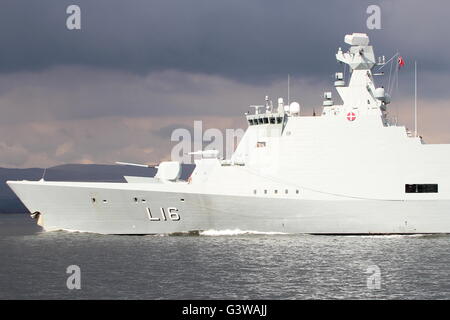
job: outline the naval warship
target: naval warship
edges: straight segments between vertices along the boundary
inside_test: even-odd
[[[7,181],[9,185],[45,230],[67,230],[105,234],[147,234],[197,232],[204,230],[224,230],[235,229],[265,232],[318,234],[389,234],[450,233],[450,144],[427,144],[419,137],[393,121],[388,114],[389,94],[382,86],[377,87],[374,80],[378,68],[386,63],[384,57],[377,60],[367,34],[354,33],[345,36],[346,50],[338,49],[335,58],[349,69],[347,78],[341,71],[335,74],[334,86],[343,103],[334,103],[330,92],[325,93],[321,112],[316,115],[304,115],[298,102],[286,103],[280,97],[274,105],[268,101],[245,115],[248,127],[230,159],[220,159],[217,152],[206,150],[198,152],[200,159],[195,160],[195,169],[188,180],[180,180],[181,164],[176,161],[167,161],[159,163],[157,174],[153,178],[127,177],[125,183],[25,181]]]

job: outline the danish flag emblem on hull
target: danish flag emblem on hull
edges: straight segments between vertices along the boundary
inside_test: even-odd
[[[356,118],[356,116],[354,112],[349,112],[347,115],[347,120],[350,121],[354,121]]]

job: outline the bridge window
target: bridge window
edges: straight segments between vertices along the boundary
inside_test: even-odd
[[[269,122],[268,118],[264,117],[266,118],[263,118],[264,123],[267,124]]]
[[[438,184],[405,184],[405,193],[438,193]]]
[[[278,124],[282,123],[282,117],[277,117],[277,122]]]

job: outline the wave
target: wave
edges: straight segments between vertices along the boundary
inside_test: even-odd
[[[369,235],[371,234],[363,235],[344,235],[347,237],[370,238],[408,238],[423,237],[427,237],[434,236],[434,234],[422,233],[423,234],[419,233],[416,234],[412,233],[410,234],[389,234]]]
[[[248,230],[233,229],[229,229],[219,230],[211,229],[209,230],[205,230],[200,232],[199,235],[204,236],[225,236],[246,235],[287,235],[287,233],[279,232],[267,232]]]

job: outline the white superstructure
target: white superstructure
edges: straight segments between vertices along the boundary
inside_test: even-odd
[[[375,65],[384,65],[384,58],[377,63],[372,47],[366,34],[355,33],[345,36],[345,42],[351,46],[347,52],[339,48],[335,59],[349,66],[351,74],[348,84],[341,73],[336,73],[334,84],[343,104],[335,104],[331,92],[324,92],[323,111],[317,116],[305,116],[297,101],[286,105],[281,97],[274,106],[267,98],[264,106],[253,106],[256,112],[246,115],[249,126],[231,159],[221,160],[213,150],[199,152],[203,159],[196,160],[196,167],[188,182],[179,180],[180,166],[175,162],[162,162],[155,178],[126,177],[128,183],[102,183],[27,181],[7,181],[31,212],[37,212],[41,223],[46,230],[64,229],[103,233],[130,234],[185,232],[210,229],[235,229],[274,232],[328,234],[450,233],[450,145],[424,144],[420,137],[411,137],[404,127],[391,124],[386,115],[390,98],[384,89],[375,85],[372,71]]]

